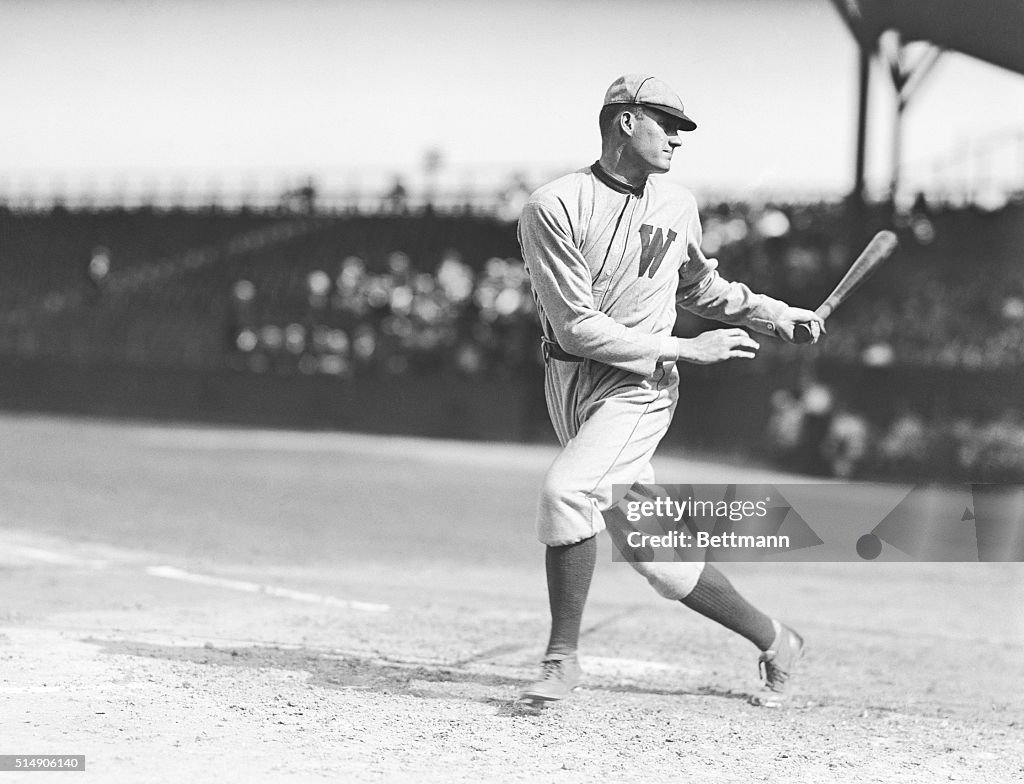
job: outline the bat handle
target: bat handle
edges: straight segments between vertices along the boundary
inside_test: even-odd
[[[793,337],[793,342],[799,344],[804,344],[812,342],[813,337],[808,323],[799,323],[795,325]]]
[[[799,323],[795,326],[794,331],[793,342],[800,344],[810,343],[813,338],[809,323]],[[824,320],[830,315],[833,309],[832,305],[827,301],[816,309],[815,313]]]

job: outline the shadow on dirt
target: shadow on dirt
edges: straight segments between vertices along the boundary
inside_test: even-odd
[[[753,698],[751,694],[744,692],[737,692],[709,687],[702,687],[691,689],[668,689],[631,685],[599,683],[591,683],[582,691],[592,691],[623,694],[674,697],[708,697],[737,700],[749,704]],[[512,717],[539,715],[557,703],[532,702],[517,700],[506,700],[491,698],[483,701],[496,706],[498,715]]]
[[[450,665],[412,662],[360,655],[331,652],[314,648],[285,648],[273,646],[187,646],[165,645],[129,640],[102,640],[87,638],[85,642],[97,645],[107,654],[132,656],[213,666],[287,670],[309,674],[308,684],[333,689],[355,689],[436,699],[463,699],[491,704],[497,707],[499,716],[536,716],[541,709],[512,700],[495,698],[493,693],[483,695],[478,687],[507,690],[520,688],[530,675],[524,671],[523,678],[472,669],[461,663]],[[587,690],[628,694],[641,694],[674,697],[707,697],[748,701],[750,694],[707,687],[667,689],[648,685],[613,683],[596,680],[586,686]]]
[[[500,686],[518,685],[519,680],[488,673],[473,672],[437,664],[420,664],[388,660],[384,658],[331,653],[318,649],[297,649],[268,646],[187,646],[163,645],[127,640],[103,640],[85,639],[90,643],[99,645],[104,652],[113,655],[126,655],[215,666],[284,669],[308,674],[310,684],[328,688],[376,690],[424,697],[424,684],[452,682]]]

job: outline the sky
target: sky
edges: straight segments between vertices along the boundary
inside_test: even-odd
[[[775,191],[846,192],[852,183],[856,98],[856,49],[829,0],[588,0],[375,0],[248,0],[0,0],[0,187],[53,187],[121,180],[188,183],[242,180],[261,183],[299,174],[371,187],[398,172],[417,178],[429,149],[440,150],[444,175],[471,183],[520,170],[537,177],[587,165],[600,153],[596,117],[606,87],[622,72],[652,73],[674,85],[700,128],[686,137],[669,176],[710,192]],[[993,172],[1024,183],[1024,145],[1008,142],[1024,131],[1024,77],[950,52],[942,57],[906,116],[904,157],[910,176],[953,177],[968,164],[937,166],[936,160],[960,156],[980,170],[985,159],[976,152],[993,146]],[[893,94],[887,75],[877,66],[873,86],[870,173],[877,184],[888,179]]]

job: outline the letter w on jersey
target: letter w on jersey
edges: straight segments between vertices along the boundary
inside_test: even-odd
[[[648,224],[642,224],[639,229],[642,245],[639,269],[639,276],[649,275],[652,279],[657,272],[670,246],[677,236],[676,232],[670,229],[667,232],[667,242],[662,228],[656,228]]]

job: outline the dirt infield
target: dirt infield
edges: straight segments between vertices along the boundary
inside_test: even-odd
[[[71,781],[268,781],[443,782],[512,781],[909,782],[1024,780],[1024,568],[1019,564],[733,564],[724,568],[741,590],[806,633],[811,649],[789,705],[775,710],[753,707],[747,699],[758,690],[756,653],[749,644],[679,606],[660,599],[625,564],[613,564],[605,538],[585,625],[583,660],[587,683],[570,701],[535,712],[513,701],[519,685],[532,676],[547,626],[541,552],[532,535],[534,492],[552,449],[340,435],[155,427],[100,422],[0,417],[0,754],[85,754],[87,771]],[[722,482],[784,481],[781,475],[667,458],[657,465],[665,481]],[[44,781],[65,774],[0,772],[0,781]]]

